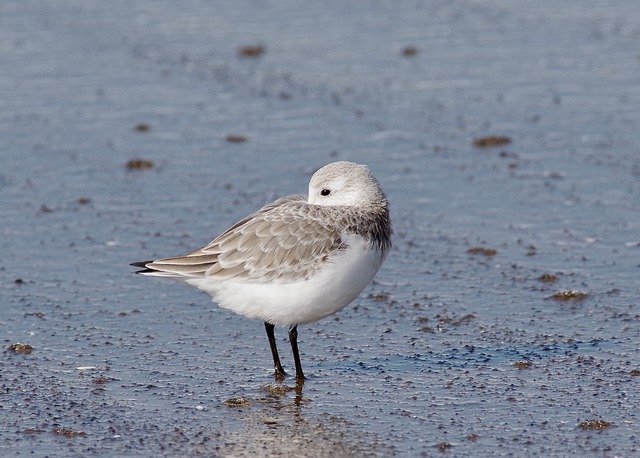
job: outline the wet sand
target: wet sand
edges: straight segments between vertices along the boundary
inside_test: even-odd
[[[634,1],[575,2],[400,2],[363,5],[340,2],[211,3],[202,1],[26,2],[6,0],[0,8],[0,133],[0,299],[1,377],[0,454],[4,456],[462,456],[633,456],[639,450],[640,360],[640,154],[640,9]],[[205,295],[180,284],[131,275],[130,261],[185,253],[202,245],[242,217],[278,196],[305,192],[311,172],[334,159],[368,163],[390,197],[395,231],[394,248],[373,284],[347,309],[324,321],[299,328],[302,362],[309,379],[300,387],[291,379],[274,382],[264,326],[220,309]],[[294,370],[284,328],[276,331],[285,369]]]

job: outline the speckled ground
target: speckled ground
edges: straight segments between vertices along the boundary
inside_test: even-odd
[[[4,0],[0,8],[0,253],[0,456],[441,456],[634,456],[640,447],[640,356],[640,51],[640,8],[635,0],[591,2],[405,1],[385,3],[318,2],[92,1],[61,2]],[[217,308],[206,295],[179,284],[131,276],[130,261],[182,253],[200,246],[241,217],[280,195],[304,192],[312,171],[337,158],[369,164],[392,201],[395,248],[372,285],[347,309],[319,323],[300,328],[301,354],[309,380],[301,387],[290,379],[275,384],[263,326]],[[283,330],[277,330],[285,367],[293,368]]]

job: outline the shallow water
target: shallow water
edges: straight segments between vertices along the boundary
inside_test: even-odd
[[[0,449],[5,456],[219,456],[300,454],[304,456],[560,456],[631,456],[640,448],[637,407],[640,403],[640,280],[640,58],[640,9],[634,1],[576,2],[402,2],[359,5],[342,2],[301,5],[298,1],[213,3],[201,1],[25,2],[6,0],[0,7],[0,148],[2,156],[0,172],[0,336],[6,349],[1,360]],[[395,229],[394,248],[373,284],[351,306],[329,319],[299,329],[302,361],[309,379],[301,389],[290,379],[274,384],[264,326],[218,308],[204,294],[175,283],[132,276],[128,262],[183,253],[199,247],[240,218],[278,196],[305,191],[312,171],[338,158],[369,164],[389,195]],[[474,140],[491,135],[508,137],[511,142],[491,148],[474,147]],[[285,369],[294,369],[283,329],[277,332]],[[126,161],[139,158],[151,161],[151,169],[129,170]],[[261,57],[241,57],[240,47],[263,45]],[[8,349],[18,341],[33,347],[29,355]],[[228,141],[227,135],[244,136],[246,141]],[[559,301],[556,293],[578,292]]]

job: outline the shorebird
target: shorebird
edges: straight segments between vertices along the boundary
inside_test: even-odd
[[[317,171],[311,178],[307,196],[294,195],[281,198],[242,219],[205,246],[183,256],[131,263],[143,269],[135,272],[142,275],[178,279],[207,293],[222,307],[247,317],[264,321],[274,363],[276,378],[283,378],[286,374],[281,364],[274,334],[274,326],[288,326],[297,379],[304,380],[297,342],[297,325],[315,322],[341,310],[355,299],[371,281],[381,266],[391,246],[392,232],[387,199],[379,183],[365,165],[342,161],[328,164]]]

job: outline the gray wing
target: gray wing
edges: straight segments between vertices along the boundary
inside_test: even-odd
[[[148,270],[140,273],[179,277],[214,277],[221,280],[236,278],[259,283],[275,280],[292,281],[308,277],[334,254],[341,246],[341,231],[334,224],[330,224],[328,209],[307,204],[302,196],[290,196],[278,200],[243,219],[205,246],[184,256],[157,260],[143,264]]]

